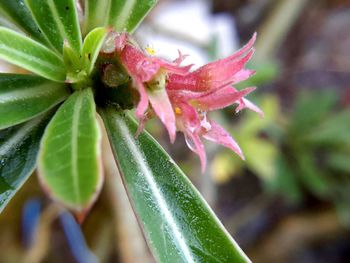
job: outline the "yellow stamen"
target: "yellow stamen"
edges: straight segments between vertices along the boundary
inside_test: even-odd
[[[181,115],[182,114],[182,110],[178,107],[175,107],[175,113],[179,115]]]
[[[145,50],[149,55],[154,56],[156,53],[155,49],[149,46],[148,45],[145,49]]]

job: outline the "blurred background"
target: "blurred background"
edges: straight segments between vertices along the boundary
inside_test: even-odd
[[[198,188],[231,234],[254,262],[350,262],[350,0],[161,0],[135,34],[143,47],[150,46],[160,55],[172,61],[177,55],[177,49],[190,56],[184,62],[200,65],[231,54],[245,43],[254,32],[258,32],[255,55],[247,67],[256,70],[258,74],[236,87],[258,86],[258,90],[248,97],[264,111],[265,119],[247,110],[235,115],[233,106],[210,116],[225,127],[239,143],[246,157],[246,161],[220,146],[208,143],[206,147],[209,161],[206,173],[201,175],[199,159],[186,147],[183,137],[179,133],[175,145],[169,145],[167,134],[160,123],[155,120],[147,124],[147,129],[156,137]],[[146,246],[130,207],[110,152],[105,150],[106,179],[102,194],[80,228],[69,214],[63,214],[57,218],[58,208],[45,198],[39,187],[36,176],[31,177],[0,216],[0,263],[23,262],[154,262]],[[1,71],[10,71],[12,66],[1,64]]]

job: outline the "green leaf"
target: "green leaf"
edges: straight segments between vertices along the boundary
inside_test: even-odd
[[[294,135],[299,135],[304,134],[317,125],[328,115],[331,110],[336,104],[338,98],[336,93],[331,90],[326,91],[314,92],[301,92],[296,99],[295,108],[292,115],[291,124],[289,128],[290,132]]]
[[[338,145],[342,146],[346,145],[350,145],[350,138],[349,134],[350,128],[350,109],[346,109],[336,114],[334,114],[315,127],[315,125],[310,133],[309,133],[307,138],[309,142],[325,145]]]
[[[33,118],[42,113],[48,110],[64,100],[69,94],[65,84],[53,82],[40,77],[31,75],[9,74],[0,74],[0,129],[2,129],[18,124]]]
[[[133,32],[152,8],[154,7],[158,0],[111,0],[109,16],[108,25],[113,26],[116,31],[122,31]]]
[[[158,0],[98,0],[100,1],[92,0],[85,0],[85,15],[84,34],[86,34],[93,29],[97,27],[106,26],[111,26],[117,31],[122,31],[133,32],[152,8],[154,7]]]
[[[0,0],[0,10],[3,15],[12,23],[16,25],[20,29],[31,37],[46,45],[47,40],[37,25],[32,16],[27,6],[25,5],[24,0]]]
[[[82,62],[81,55],[80,53],[76,53],[71,47],[68,42],[65,41],[63,47],[63,60],[67,70],[67,76],[66,78],[68,83],[75,83],[79,81],[79,74],[81,73],[82,67]],[[86,73],[85,76],[83,77],[86,77]]]
[[[203,199],[187,178],[174,162],[161,147],[147,132],[143,132],[136,140],[134,137],[138,124],[128,116],[118,112],[111,108],[105,108],[100,111],[109,137],[112,148],[133,206],[142,226],[147,240],[158,262],[245,262],[250,261],[232,239]]]
[[[80,53],[82,44],[82,39],[80,31],[79,22],[74,0],[25,0],[42,32],[46,35],[47,38],[59,53],[62,53],[64,39],[66,40],[73,49],[78,53]]]
[[[39,177],[42,184],[52,198],[62,203],[69,208],[79,213],[89,208],[95,199],[102,185],[102,181],[100,159],[100,132],[95,114],[95,106],[91,89],[89,88],[83,90],[77,91],[61,106],[49,124],[46,130],[41,143],[38,162],[39,170]]]
[[[246,164],[252,171],[262,179],[269,181],[276,180],[276,168],[275,161],[278,154],[278,150],[276,146],[270,142],[267,141],[260,138],[255,137],[251,137],[243,141],[242,140],[240,144],[243,151],[247,157]]]
[[[345,153],[339,152],[332,152],[334,153],[329,153],[329,154],[326,161],[328,165],[332,167],[334,169],[340,172],[347,173],[345,174],[350,174],[350,154],[349,152]]]
[[[0,14],[0,25],[1,27],[5,27],[13,30],[17,32],[22,33],[22,30],[20,28],[10,21],[8,19],[4,18],[4,16]]]
[[[274,193],[279,193],[286,197],[289,202],[294,203],[300,203],[303,198],[303,194],[299,180],[297,172],[295,171],[295,167],[289,163],[287,159],[283,155],[279,155],[276,159],[276,176],[275,180],[266,181],[266,186],[268,190]]]
[[[97,27],[101,27],[105,26],[106,22],[106,20],[108,17],[108,13],[110,2],[110,0],[85,0],[85,6],[84,27],[84,35],[88,34],[90,31]]]
[[[64,82],[66,75],[66,71],[62,59],[55,54],[55,53],[44,46],[20,34],[6,28],[0,27],[0,58],[16,65],[53,81]]]
[[[40,139],[49,120],[52,115],[52,111],[26,123],[0,131],[0,214],[7,204],[32,173],[36,164],[36,159],[39,148]]]
[[[305,187],[317,196],[322,197],[326,197],[329,191],[328,181],[323,171],[316,162],[315,158],[312,153],[306,152],[299,152],[297,156],[297,160],[299,171],[300,179],[303,183]]]
[[[105,28],[101,28],[101,27],[93,30],[88,34],[84,40],[83,48],[82,49],[82,53],[84,69],[86,69],[88,74],[90,74],[93,69],[95,63],[105,38],[107,34],[107,29]]]

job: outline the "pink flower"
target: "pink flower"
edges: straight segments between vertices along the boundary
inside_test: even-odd
[[[185,75],[174,74],[170,74],[168,78],[167,90],[170,101],[175,110],[177,130],[184,132],[187,144],[192,151],[199,155],[201,161],[202,171],[204,171],[206,164],[206,156],[204,146],[201,140],[201,137],[222,145],[232,150],[244,159],[243,153],[233,138],[219,125],[208,118],[207,113],[211,111],[224,108],[233,104],[238,104],[237,111],[247,107],[263,115],[260,109],[252,103],[243,97],[252,91],[256,88],[252,87],[238,91],[231,86],[248,78],[256,72],[244,68],[254,51],[253,47],[256,37],[255,33],[251,40],[240,50],[227,58],[216,61],[203,66],[196,70]]]
[[[140,122],[138,133],[142,131],[145,122],[148,118],[148,113],[153,112],[157,115],[168,130],[171,142],[174,142],[177,130],[183,132],[189,148],[199,156],[203,172],[206,166],[206,154],[201,138],[220,144],[232,150],[244,159],[243,153],[233,138],[219,125],[208,118],[208,112],[226,107],[237,103],[236,112],[248,108],[263,115],[260,109],[244,97],[256,88],[251,87],[238,91],[232,85],[247,79],[256,72],[244,68],[254,52],[253,46],[256,38],[256,33],[251,39],[241,50],[226,58],[207,64],[192,72],[190,70],[192,65],[181,67],[180,65],[185,57],[179,51],[179,56],[174,62],[168,62],[145,53],[134,45],[128,34],[122,34],[115,37],[114,47],[119,57],[120,62],[132,79],[134,87],[138,90],[140,97],[136,110],[136,116]]]
[[[140,99],[136,109],[136,116],[141,123],[141,129],[146,119],[145,114],[149,106],[149,101],[153,110],[167,128],[171,142],[175,142],[176,130],[175,117],[174,112],[166,91],[166,83],[168,74],[184,75],[188,73],[191,67],[191,65],[184,67],[179,66],[183,59],[182,53],[179,53],[179,58],[171,63],[147,54],[129,42],[129,35],[125,34],[118,35],[115,40],[115,47],[119,55],[120,60],[125,69],[132,79],[134,85],[137,89],[140,95]]]

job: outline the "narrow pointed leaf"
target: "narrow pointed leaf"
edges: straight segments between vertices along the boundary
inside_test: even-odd
[[[52,111],[26,123],[19,125],[0,131],[0,214],[10,200],[32,173],[36,165],[37,154],[39,149],[40,140],[46,126],[52,115]]]
[[[0,0],[0,11],[9,21],[15,25],[30,37],[44,44],[48,43],[45,37],[34,20],[28,7],[25,5],[24,0]]]
[[[64,82],[66,76],[66,72],[64,64],[61,58],[56,55],[55,53],[44,46],[20,34],[6,28],[0,27],[0,58],[9,62],[53,81]]]
[[[100,161],[100,132],[95,114],[95,106],[91,89],[85,89],[80,91],[76,91],[59,109],[48,126],[41,143],[38,162],[39,170],[39,178],[44,188],[52,198],[64,204],[64,205],[78,213],[82,212],[90,206],[95,199],[97,194],[100,189],[102,181]]]
[[[108,25],[113,26],[116,31],[122,31],[133,32],[152,8],[154,7],[158,0],[111,0],[109,16]]]
[[[81,55],[80,53],[76,53],[71,47],[68,42],[64,41],[63,50],[63,60],[66,67],[67,72],[67,76],[66,78],[68,83],[74,83],[79,81],[78,76],[82,69],[82,62]]]
[[[58,52],[62,53],[63,45],[63,41],[67,40],[71,47],[79,54],[81,50],[82,42],[77,12],[75,5],[75,0],[25,0],[40,28],[47,38]]]
[[[108,12],[110,4],[110,0],[85,0],[85,9],[84,26],[84,30],[83,28],[84,35],[88,34],[89,32],[95,28],[105,26],[106,22],[108,18]]]
[[[161,147],[147,132],[143,132],[136,140],[134,136],[138,126],[126,113],[119,113],[110,107],[100,110],[117,163],[122,174],[125,185],[148,242],[158,262],[248,262],[249,260],[223,227],[209,207],[189,180]]]
[[[98,55],[101,48],[104,40],[107,34],[107,29],[105,28],[96,28],[89,33],[84,40],[84,42],[82,50],[84,69],[86,69],[88,74],[92,71]]]
[[[43,78],[31,75],[9,74],[0,74],[0,129],[2,129],[18,124],[33,118],[42,113],[50,109],[68,97],[69,93],[65,84],[50,81]]]

